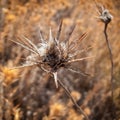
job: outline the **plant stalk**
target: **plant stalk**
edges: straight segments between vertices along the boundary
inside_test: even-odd
[[[83,116],[87,119],[85,120],[89,120],[88,116],[86,114],[82,109],[76,102],[75,100],[70,93],[69,89],[66,87],[64,85],[59,79],[58,82],[60,85],[65,91],[67,95],[71,100],[76,107],[79,111],[82,115],[83,113]]]

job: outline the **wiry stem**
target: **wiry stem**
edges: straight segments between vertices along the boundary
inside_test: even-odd
[[[113,80],[113,71],[114,67],[113,60],[112,51],[110,43],[108,39],[107,30],[108,25],[111,21],[113,17],[110,13],[108,9],[104,9],[106,8],[102,5],[98,5],[95,1],[96,6],[98,9],[99,15],[99,19],[103,22],[105,26],[104,27],[104,32],[105,38],[109,53],[111,65],[111,80],[110,78],[111,82],[111,90],[112,104],[112,120],[115,120],[116,115],[115,110],[113,98],[114,94],[114,87],[113,83],[114,85]]]
[[[67,89],[62,82],[58,79],[58,82],[60,85],[65,91],[68,96],[76,107],[80,112],[82,115],[83,113],[83,116],[87,119],[85,120],[89,120],[88,116],[86,114],[76,102],[75,100],[71,95],[69,89],[68,91],[68,87]]]
[[[114,85],[113,78],[113,71],[114,67],[113,58],[112,51],[110,43],[108,39],[107,30],[108,23],[105,23],[104,32],[106,42],[109,52],[110,59],[111,65],[111,95],[112,99],[113,111],[113,120],[115,116],[114,103],[113,96],[114,98],[114,87],[113,83]]]

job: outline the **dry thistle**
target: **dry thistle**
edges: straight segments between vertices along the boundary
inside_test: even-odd
[[[99,19],[106,24],[108,24],[113,18],[114,17],[110,14],[109,10],[104,7],[105,6],[99,5],[96,3],[96,8],[97,6],[99,16],[98,19]]]
[[[70,66],[71,63],[80,61],[91,58],[93,57],[86,57],[82,58],[74,59],[80,52],[81,51],[77,51],[78,48],[81,41],[82,40],[86,37],[87,34],[85,33],[75,42],[73,43],[75,44],[69,42],[69,39],[75,27],[75,25],[72,29],[68,37],[64,42],[60,42],[59,38],[60,36],[62,26],[62,22],[61,20],[57,34],[57,36],[55,38],[53,37],[51,29],[50,29],[49,33],[49,37],[48,41],[44,40],[43,36],[42,35],[40,31],[40,37],[41,43],[37,44],[39,45],[37,46],[27,38],[26,37],[22,37],[23,39],[18,38],[18,41],[12,41],[30,51],[31,53],[26,59],[25,64],[24,64],[21,66],[13,68],[15,69],[33,66],[37,66],[39,67],[46,72],[51,73],[54,77],[56,87],[58,88],[57,75],[58,70],[62,67],[68,69],[68,70],[72,70],[72,69],[67,68]],[[74,50],[74,54],[73,52]],[[85,73],[84,75],[86,75]]]
[[[70,92],[58,78],[57,80],[57,74],[59,69],[61,68],[65,68],[67,69],[78,73],[78,72],[69,68],[69,66],[74,62],[78,62],[87,59],[91,58],[93,57],[76,58],[78,54],[79,54],[84,51],[86,51],[87,50],[78,51],[79,46],[81,41],[85,38],[87,34],[85,32],[81,37],[80,35],[79,39],[73,42],[74,41],[69,41],[70,37],[72,34],[75,27],[74,25],[72,28],[72,29],[69,34],[66,40],[62,42],[60,42],[60,37],[62,25],[62,20],[59,26],[59,27],[59,28],[57,32],[57,36],[55,37],[53,37],[51,29],[50,29],[49,33],[49,37],[48,41],[45,40],[40,31],[40,38],[41,42],[37,45],[39,46],[36,45],[27,38],[25,37],[22,38],[24,39],[20,39],[19,37],[18,41],[12,41],[30,51],[31,53],[26,59],[25,64],[24,64],[21,66],[13,68],[16,69],[33,66],[37,66],[43,70],[44,71],[52,74],[54,77],[55,84],[58,89],[58,84],[64,89],[66,93],[70,98],[74,104],[78,109],[84,116],[87,120],[89,120],[89,118],[88,117],[76,102],[72,96],[71,96]],[[82,73],[82,75],[88,75],[83,73]],[[81,74],[81,71],[80,72]]]
[[[113,79],[114,75],[113,76],[114,72],[113,74],[114,70],[113,72],[114,67],[113,58],[111,46],[109,41],[107,32],[108,24],[110,23],[113,18],[113,17],[110,13],[108,9],[105,9],[105,7],[96,3],[96,6],[98,10],[99,16],[98,18],[103,22],[105,26],[104,27],[104,33],[107,47],[108,47],[109,54],[110,58],[111,66],[111,90],[112,104],[112,109],[113,107],[112,114],[112,119],[115,120],[116,114],[114,104],[113,98],[114,92],[114,85],[113,87],[114,81],[113,83],[114,77]]]

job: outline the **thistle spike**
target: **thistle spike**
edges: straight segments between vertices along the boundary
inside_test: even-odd
[[[56,88],[58,88],[58,83],[57,76],[57,72],[54,72],[53,74],[55,82]]]
[[[50,43],[53,42],[53,38],[51,29],[50,27],[49,36],[49,41]]]
[[[43,44],[44,42],[44,40],[42,35],[41,30],[39,31],[40,35],[40,39]]]

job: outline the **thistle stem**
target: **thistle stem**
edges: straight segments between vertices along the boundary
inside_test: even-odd
[[[113,120],[115,115],[114,102],[113,98],[114,96],[114,87],[113,83],[114,85],[113,78],[113,71],[114,67],[113,58],[112,51],[110,43],[108,39],[107,31],[108,23],[105,23],[104,32],[106,43],[109,51],[109,55],[111,64],[111,80],[110,78],[111,84],[111,91],[112,103],[113,111],[112,109],[113,113]]]
[[[63,83],[58,79],[58,82],[60,85],[65,91],[67,95],[71,100],[76,107],[80,112],[82,115],[83,113],[83,116],[87,119],[85,120],[89,120],[88,116],[86,114],[82,109],[77,103],[70,93],[69,89],[65,87]]]

